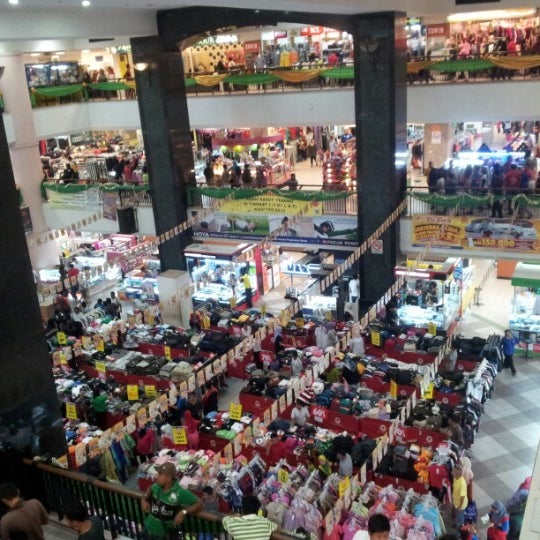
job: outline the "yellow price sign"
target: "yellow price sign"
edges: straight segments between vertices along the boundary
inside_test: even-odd
[[[170,346],[165,346],[164,349],[164,354],[165,358],[169,361],[171,361],[172,357],[172,353],[171,348]]]
[[[380,347],[381,345],[381,336],[380,332],[375,331],[371,331],[370,336],[372,345]]]
[[[289,478],[289,474],[287,470],[283,469],[280,469],[278,472],[278,481],[283,484],[287,483]]]
[[[66,365],[67,363],[67,361],[65,353],[61,351],[59,354],[59,360],[61,365]]]
[[[102,337],[101,337],[97,339],[96,344],[96,350],[104,353],[105,347],[104,341]]]
[[[155,385],[145,385],[144,387],[146,396],[151,397],[155,397],[156,395],[156,389]]]
[[[103,361],[96,361],[95,363],[95,367],[98,372],[98,373],[102,373],[105,374],[106,372],[106,363]]]
[[[82,336],[82,345],[85,350],[88,350],[92,348],[92,339],[88,336]]]
[[[129,401],[137,401],[139,398],[138,385],[128,384],[127,387],[127,397]]]
[[[390,382],[390,394],[393,399],[397,399],[398,390],[398,386],[397,382],[391,379]]]
[[[57,332],[56,336],[59,345],[66,345],[67,343],[67,337],[65,333],[63,332]]]
[[[231,402],[230,405],[229,411],[229,415],[232,420],[240,421],[242,417],[242,404],[238,403]]]
[[[338,485],[338,490],[339,498],[344,498],[345,494],[350,487],[350,478],[347,476],[340,481]]]
[[[173,441],[175,445],[187,445],[187,436],[185,428],[181,427],[173,427]]]
[[[77,420],[77,409],[75,404],[70,402],[66,402],[66,417],[71,420]]]
[[[434,383],[432,382],[430,383],[429,383],[422,397],[425,399],[433,399],[434,397]]]
[[[428,325],[428,333],[432,334],[434,337],[437,333],[437,327],[436,323],[432,322],[429,322]]]

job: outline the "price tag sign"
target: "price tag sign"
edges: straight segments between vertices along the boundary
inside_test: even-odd
[[[434,337],[437,333],[437,327],[436,323],[432,322],[429,322],[428,325],[428,333],[432,334]]]
[[[68,402],[66,404],[66,417],[71,420],[77,420],[77,411],[76,406],[74,403]]]
[[[92,339],[88,336],[82,336],[82,345],[85,350],[88,350],[92,348]]]
[[[206,380],[204,371],[201,368],[196,374],[197,383],[199,386],[203,386],[204,385]]]
[[[132,433],[136,430],[136,424],[135,415],[133,414],[129,415],[126,419],[126,428],[127,432],[131,434]]]
[[[397,382],[391,379],[390,382],[390,394],[393,399],[397,399],[398,387]]]
[[[171,348],[170,346],[165,346],[164,349],[164,354],[165,358],[169,361],[171,361],[172,357],[172,353]]]
[[[271,406],[271,421],[275,420],[278,416],[278,403],[275,401],[274,401]]]
[[[187,445],[187,437],[186,433],[185,428],[181,427],[173,427],[173,441],[175,445]]]
[[[95,363],[95,367],[98,373],[102,373],[105,374],[106,372],[106,363],[103,361],[96,361]]]
[[[104,341],[102,337],[99,337],[96,341],[96,349],[97,351],[104,352],[105,348]]]
[[[63,351],[60,351],[58,357],[59,357],[59,361],[61,365],[66,365],[67,363],[66,355],[65,355]]]
[[[286,400],[286,396],[285,394],[279,397],[278,403],[279,413],[281,414],[286,410],[287,406]]]
[[[66,345],[67,343],[67,337],[65,333],[63,332],[57,332],[56,336],[59,345]]]
[[[144,387],[146,396],[152,398],[152,397],[156,397],[156,389],[155,385],[145,385]]]
[[[283,484],[285,484],[287,483],[289,478],[289,474],[288,471],[282,468],[282,469],[279,470],[278,475],[278,481]]]
[[[137,418],[138,424],[140,427],[145,426],[148,420],[147,410],[146,407],[141,407],[137,412]]]
[[[139,398],[138,385],[128,384],[127,387],[127,395],[128,401],[137,401]]]
[[[210,364],[204,368],[204,373],[206,381],[208,381],[212,379],[213,377],[213,373],[212,364]]]
[[[425,399],[433,399],[434,395],[434,383],[432,382],[428,384],[426,389],[422,397]]]
[[[229,415],[232,420],[240,421],[242,417],[242,404],[238,403],[231,402],[230,405],[229,411]]]
[[[380,347],[381,345],[381,336],[380,332],[372,331],[371,330],[370,336],[372,345],[375,346]]]
[[[350,489],[350,478],[347,476],[340,481],[338,485],[338,493],[340,498],[343,498],[348,489]]]

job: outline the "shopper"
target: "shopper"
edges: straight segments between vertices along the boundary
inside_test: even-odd
[[[219,410],[218,401],[218,391],[215,385],[210,382],[206,382],[205,387],[205,392],[202,397],[201,401],[202,403],[203,415]]]
[[[253,308],[252,297],[252,289],[250,277],[248,271],[245,269],[242,270],[241,280],[244,287],[246,300],[247,308]]]
[[[156,439],[153,429],[147,426],[142,426],[138,431],[136,435],[136,451],[138,456],[144,460],[142,461],[148,461],[154,454]]]
[[[368,528],[367,532],[363,530],[359,531],[354,535],[353,540],[389,540],[390,536],[390,521],[384,514],[373,514],[368,521]]]
[[[3,516],[0,521],[0,538],[8,540],[17,533],[26,533],[31,540],[44,540],[44,534],[42,526],[49,522],[47,511],[37,499],[30,499],[26,501],[22,498],[18,487],[13,483],[5,483],[0,486],[0,499],[7,508],[7,512]]]
[[[289,452],[289,450],[284,441],[279,437],[277,433],[272,432],[269,440],[266,446],[266,450],[265,451],[268,463],[273,466],[277,463],[282,459],[285,459]]]
[[[449,440],[461,448],[465,447],[464,446],[464,436],[462,427],[456,419],[452,417],[449,417],[448,422],[448,429],[447,431]]]
[[[518,339],[514,337],[511,330],[506,330],[504,336],[501,340],[501,346],[504,358],[503,368],[510,368],[510,369],[514,377],[516,373],[513,356]]]
[[[96,516],[89,517],[85,505],[78,501],[71,501],[66,504],[63,509],[68,525],[78,532],[78,540],[105,540],[103,524],[100,518]]]
[[[300,427],[304,427],[307,423],[310,418],[309,408],[300,401],[296,401],[295,405],[291,412],[291,425]]]
[[[211,486],[207,485],[202,490],[202,495],[201,497],[203,505],[203,510],[206,512],[219,512],[219,501],[218,497],[214,491]]]
[[[122,307],[120,302],[114,291],[111,291],[110,296],[111,303],[114,304],[118,307],[117,313],[120,314],[121,314],[122,310]]]
[[[313,138],[309,144],[307,150],[310,161],[311,167],[313,167],[315,163],[316,165],[317,155],[317,147],[315,142]]]
[[[167,462],[155,467],[157,474],[156,482],[149,488],[141,501],[141,507],[146,516],[144,520],[145,540],[172,540],[177,538],[177,528],[181,526],[186,515],[197,513],[203,509],[203,504],[194,494],[180,486],[176,477],[176,468],[173,463]]]
[[[467,493],[467,487],[466,482],[463,476],[461,466],[455,466],[452,472],[453,479],[452,490],[452,498],[453,512],[456,528],[459,529],[464,524],[465,510],[468,504]]]
[[[78,268],[72,263],[70,263],[68,268],[67,275],[70,285],[70,292],[72,297],[76,300],[76,294],[79,289],[79,276],[80,272]]]
[[[280,189],[282,189],[288,187],[290,191],[296,191],[298,188],[298,181],[295,173],[291,173],[290,178],[286,180],[282,185],[281,183]]]
[[[500,501],[496,500],[492,505],[489,514],[490,525],[487,530],[487,540],[506,540],[510,527],[510,518],[507,510],[504,504]]]
[[[506,505],[510,518],[510,528],[508,536],[508,540],[518,540],[520,535],[525,509],[530,490],[532,479],[529,475],[520,485],[516,491],[508,501]]]
[[[350,477],[353,473],[353,465],[351,456],[345,450],[341,449],[336,452],[338,463],[338,473],[342,476],[346,476]]]
[[[349,282],[349,301],[354,304],[357,300],[359,296],[359,292],[360,284],[359,277],[358,275],[354,275],[354,276]]]
[[[198,428],[200,424],[200,421],[193,418],[193,416],[189,409],[185,411],[182,419],[182,423],[185,428],[187,437],[188,446],[189,450],[198,450],[199,443],[200,439]]]
[[[226,516],[223,520],[223,528],[232,536],[233,540],[269,540],[273,532],[277,530],[278,526],[267,518],[258,515],[261,505],[257,497],[253,495],[243,496],[242,505],[242,517],[232,516]]]

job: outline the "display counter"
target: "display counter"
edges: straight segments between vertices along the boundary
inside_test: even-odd
[[[439,330],[448,331],[462,314],[463,306],[463,298],[471,288],[474,271],[473,267],[463,267],[462,259],[456,258],[449,258],[444,263],[430,262],[423,262],[414,267],[412,262],[406,266],[400,266],[395,268],[395,276],[405,276],[405,283],[402,290],[401,305],[398,309],[399,321],[401,325],[423,328],[430,328],[434,326]]]
[[[134,272],[126,278],[118,289],[118,298],[122,301],[139,300],[145,302],[157,302],[159,299],[159,292],[157,286],[157,279],[150,277],[144,277],[140,275],[140,272]]]

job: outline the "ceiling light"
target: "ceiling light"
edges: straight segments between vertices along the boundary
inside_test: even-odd
[[[18,5],[19,1],[20,0],[9,0],[9,4],[14,5]]]
[[[140,72],[145,71],[148,67],[148,63],[144,62],[137,62],[139,63],[135,63],[134,66],[135,70],[139,71]]]
[[[89,7],[91,4],[90,0],[82,0],[81,3],[82,6],[85,7]]]
[[[536,15],[536,9],[532,8],[526,8],[522,9],[493,10],[485,11],[467,12],[452,14],[447,17],[448,22],[480,21],[488,21],[505,18],[518,18]]]

